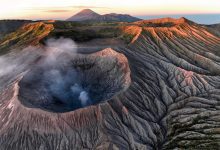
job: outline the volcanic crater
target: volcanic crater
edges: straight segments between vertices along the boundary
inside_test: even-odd
[[[108,100],[119,93],[126,90],[129,86],[131,81],[130,76],[130,70],[127,58],[122,54],[117,52],[112,49],[108,48],[98,52],[90,54],[76,54],[72,56],[64,54],[60,55],[56,60],[58,63],[49,64],[45,63],[45,60],[42,60],[25,75],[23,77],[19,83],[19,89],[18,98],[21,103],[26,107],[33,108],[38,108],[42,109],[46,111],[55,112],[66,112],[76,110],[76,109],[100,103]]]

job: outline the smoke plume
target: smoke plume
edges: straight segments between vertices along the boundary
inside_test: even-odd
[[[78,76],[74,68],[70,69],[64,69],[65,64],[71,63],[72,59],[76,56],[77,52],[77,45],[70,39],[61,38],[59,39],[50,39],[46,41],[46,45],[42,48],[36,47],[28,47],[18,52],[10,53],[4,56],[0,56],[0,83],[2,83],[10,77],[17,78],[21,74],[25,72],[33,72],[33,74],[39,73],[38,77],[35,76],[27,78],[23,82],[30,86],[29,88],[34,88],[35,84],[43,85],[44,89],[45,97],[55,100],[58,103],[68,105],[71,107],[75,107],[72,105],[81,105],[82,107],[86,106],[90,104],[90,100],[88,91],[82,87],[78,81]],[[35,83],[36,80],[41,83]],[[33,86],[28,84],[33,83]]]

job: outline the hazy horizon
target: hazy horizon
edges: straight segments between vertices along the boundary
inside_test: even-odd
[[[194,22],[201,24],[219,24],[220,22],[220,13],[218,14],[185,14],[169,15],[153,15],[139,16],[135,16],[145,20],[152,19],[164,18],[168,17],[175,18],[179,18],[184,17]]]
[[[20,19],[39,20],[43,20],[54,19],[63,20],[73,15],[79,11],[87,8],[91,9],[100,14],[114,13],[123,14],[128,14],[139,17],[143,19],[151,18],[172,17],[176,18],[177,16],[192,18],[193,21],[197,21],[199,23],[204,23],[208,24],[215,23],[220,23],[220,17],[216,16],[220,13],[220,0],[212,0],[211,2],[206,0],[178,0],[180,1],[172,0],[156,0],[152,1],[146,0],[135,0],[137,1],[129,0],[125,1],[111,0],[107,1],[99,0],[83,0],[77,1],[67,0],[63,1],[57,0],[50,1],[40,0],[20,0],[19,3],[15,0],[0,0],[0,19]]]
[[[190,20],[200,24],[219,24],[220,22],[220,13],[218,14],[180,14],[174,15],[176,14],[166,15],[149,15],[137,16],[133,16],[145,20],[156,19],[163,18],[167,18],[167,17],[179,19],[178,18],[184,17]],[[69,16],[65,18],[46,18],[48,19],[42,18],[31,19],[25,18],[13,18],[7,19],[9,18],[1,19],[0,20],[62,20],[60,21],[65,20],[69,17],[72,17],[70,16]],[[114,13],[113,11],[112,13]]]

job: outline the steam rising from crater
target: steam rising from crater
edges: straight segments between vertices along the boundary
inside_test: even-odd
[[[48,63],[56,62],[58,63],[56,59],[61,55],[63,54],[67,54],[73,56],[77,53],[77,46],[71,39],[61,38],[59,39],[48,39],[46,42],[46,47],[47,51],[45,61],[48,61]]]
[[[90,98],[88,92],[82,87],[78,81],[79,79],[77,72],[74,68],[69,68],[71,69],[65,67],[66,65],[71,64],[71,61],[76,57],[77,51],[77,46],[72,40],[68,39],[61,38],[57,40],[55,39],[49,39],[46,43],[46,54],[43,59],[39,62],[37,66],[38,70],[43,70],[42,75],[40,75],[40,82],[46,90],[45,92],[48,93],[44,100],[47,99],[51,99],[55,100],[54,102],[59,104],[60,105],[67,105],[71,108],[80,105],[83,107],[89,105],[90,103]],[[34,79],[29,78],[28,81],[32,80],[33,81]]]
[[[26,69],[28,71],[19,83],[20,88],[18,97],[20,101],[24,106],[34,108],[40,108],[48,111],[57,112],[63,112],[75,110],[75,109],[99,103],[107,100],[124,90],[130,85],[130,71],[126,57],[123,55],[118,53],[111,49],[107,49],[93,54],[78,54],[76,44],[71,40],[62,38],[57,40],[53,39],[48,40],[45,47],[40,51],[44,51],[35,65],[30,66]]]
[[[128,88],[130,84],[130,71],[126,57],[122,54],[118,53],[111,49],[107,49],[91,54],[78,54],[76,45],[72,40],[61,38],[59,39],[49,39],[44,47],[41,48],[37,47],[30,47],[23,49],[19,53],[17,49],[16,56],[12,53],[0,58],[0,72],[1,82],[7,84],[6,80],[9,82],[16,80],[19,76],[23,76],[22,80],[19,83],[18,99],[25,107],[38,108],[48,111],[57,112],[65,112],[95,104],[105,101],[111,98],[115,95]],[[4,84],[1,84],[3,89]]]
[[[70,39],[59,38],[61,39],[50,39],[46,41],[46,45],[44,49],[37,47],[28,47],[24,49],[15,57],[13,53],[11,53],[5,56],[0,57],[0,75],[1,79],[5,78],[6,81],[8,77],[14,76],[15,77],[22,73],[26,71],[31,70],[35,67],[40,67],[44,70],[41,75],[41,83],[47,87],[48,87],[47,91],[58,99],[63,103],[65,103],[65,100],[69,99],[69,95],[75,95],[83,106],[86,106],[90,99],[88,94],[83,88],[79,86],[71,85],[70,88],[72,88],[72,94],[69,93],[70,90],[65,88],[69,81],[77,79],[75,70],[67,70],[64,74],[60,71],[65,68],[55,68],[51,66],[61,66],[65,63],[69,63],[70,59],[74,58],[77,52],[77,47],[75,43]],[[38,58],[42,58],[37,65],[33,64]],[[27,80],[36,80],[30,78]],[[67,57],[61,57],[63,56],[69,56]],[[0,80],[3,81],[5,80]]]

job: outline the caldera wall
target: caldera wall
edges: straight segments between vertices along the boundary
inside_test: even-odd
[[[97,53],[89,54],[80,54],[68,55],[65,53],[60,54],[56,59],[56,63],[49,63],[44,58],[25,75],[19,83],[20,90],[19,88],[18,98],[21,103],[26,107],[35,108],[39,108],[47,111],[58,112],[63,112],[72,111],[79,108],[100,103],[101,102],[106,101],[121,92],[125,90],[129,87],[131,81],[130,78],[130,71],[127,59],[124,55],[117,52],[111,49],[106,49]]]

